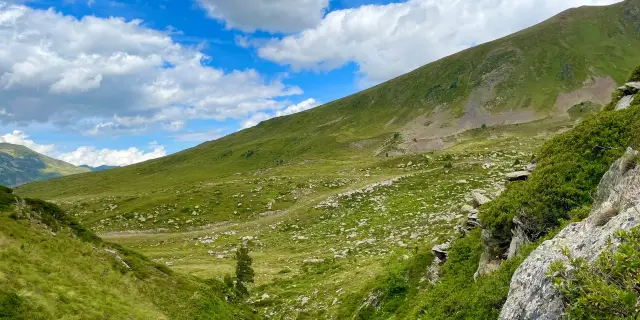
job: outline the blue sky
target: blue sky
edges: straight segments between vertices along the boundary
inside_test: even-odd
[[[390,1],[374,0],[160,0],[154,1],[70,0],[57,1],[34,0],[0,3],[0,62],[0,113],[2,141],[20,144],[75,164],[107,165],[125,165],[172,153],[250,126],[268,118],[299,112],[350,94],[476,44],[486,42],[530,26],[575,5],[610,5],[616,0],[573,0],[560,2],[553,0],[429,0]]]

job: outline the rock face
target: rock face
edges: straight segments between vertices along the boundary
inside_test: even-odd
[[[619,245],[614,236],[618,230],[630,230],[640,224],[640,165],[636,164],[638,153],[630,148],[623,157],[614,163],[602,179],[589,217],[582,222],[570,225],[561,231],[556,237],[541,244],[523,263],[516,271],[512,279],[509,295],[500,315],[499,319],[507,320],[518,319],[562,319],[565,308],[562,295],[553,287],[552,281],[547,275],[550,265],[556,261],[569,262],[561,250],[568,249],[572,257],[586,259],[591,263],[595,261],[606,247],[610,238],[614,249]]]

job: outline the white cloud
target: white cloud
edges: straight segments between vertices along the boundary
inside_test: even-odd
[[[0,137],[0,142],[4,143],[8,143],[12,144],[25,146],[32,150],[42,154],[47,154],[55,150],[55,145],[43,145],[35,143],[33,140],[27,139],[30,137],[25,133],[19,130],[15,130],[10,133],[4,135]]]
[[[244,31],[251,32],[258,30],[262,30],[272,32],[297,32],[303,29],[315,26],[321,21],[329,4],[329,0],[198,0],[198,2],[207,12],[209,16],[215,19],[225,21],[227,28],[236,28]]]
[[[334,69],[351,62],[356,62],[366,82],[375,83],[387,80],[430,62],[478,44],[504,36],[540,22],[568,8],[583,5],[602,5],[615,3],[621,0],[568,0],[564,1],[550,0],[409,0],[405,2],[383,5],[368,5],[357,8],[333,11],[326,15],[321,23],[300,33],[273,40],[259,48],[259,56],[298,69]]]
[[[282,110],[279,110],[275,113],[277,117],[289,115],[307,110],[314,108],[320,105],[320,103],[314,99],[310,98],[297,104],[288,106],[288,107]]]
[[[241,128],[244,129],[249,128],[255,126],[261,122],[269,119],[274,117],[274,115],[268,114],[263,112],[259,112],[252,115],[252,116],[245,120],[241,123]]]
[[[56,158],[75,165],[88,165],[94,167],[105,165],[110,166],[124,166],[162,157],[168,155],[164,147],[155,143],[150,143],[149,148],[151,150],[146,151],[133,147],[124,150],[98,149],[92,146],[83,146],[78,148],[72,152],[59,154]]]
[[[276,117],[284,116],[289,115],[311,109],[316,107],[320,105],[320,103],[314,99],[310,98],[297,104],[288,106],[288,107],[278,110],[274,113],[259,112],[254,114],[250,117],[244,120],[241,124],[241,128],[244,129],[252,127],[258,124],[263,121]]]
[[[38,10],[23,6],[0,2],[0,98],[3,112],[0,121],[7,123],[51,122],[59,126],[67,126],[93,135],[135,133],[155,126],[175,131],[184,127],[190,119],[243,119],[256,112],[273,110],[281,104],[278,99],[303,93],[299,87],[285,85],[278,79],[266,79],[255,70],[237,70],[229,72],[208,66],[210,58],[201,52],[199,46],[190,47],[174,42],[171,36],[175,31],[159,31],[145,27],[140,20],[127,21],[121,18],[101,18],[90,16],[79,19],[50,10]]]

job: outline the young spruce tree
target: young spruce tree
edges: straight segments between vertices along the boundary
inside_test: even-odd
[[[241,245],[236,252],[235,258],[237,262],[236,269],[236,290],[237,294],[241,297],[246,297],[249,295],[248,290],[246,286],[247,283],[253,283],[254,281],[255,273],[251,266],[252,264],[252,259],[249,255],[248,245],[246,244]]]

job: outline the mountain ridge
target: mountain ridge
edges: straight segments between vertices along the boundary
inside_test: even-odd
[[[35,181],[50,179],[75,174],[89,172],[89,170],[74,166],[66,162],[49,157],[32,150],[24,146],[5,143],[0,143],[0,183],[12,187]]]

